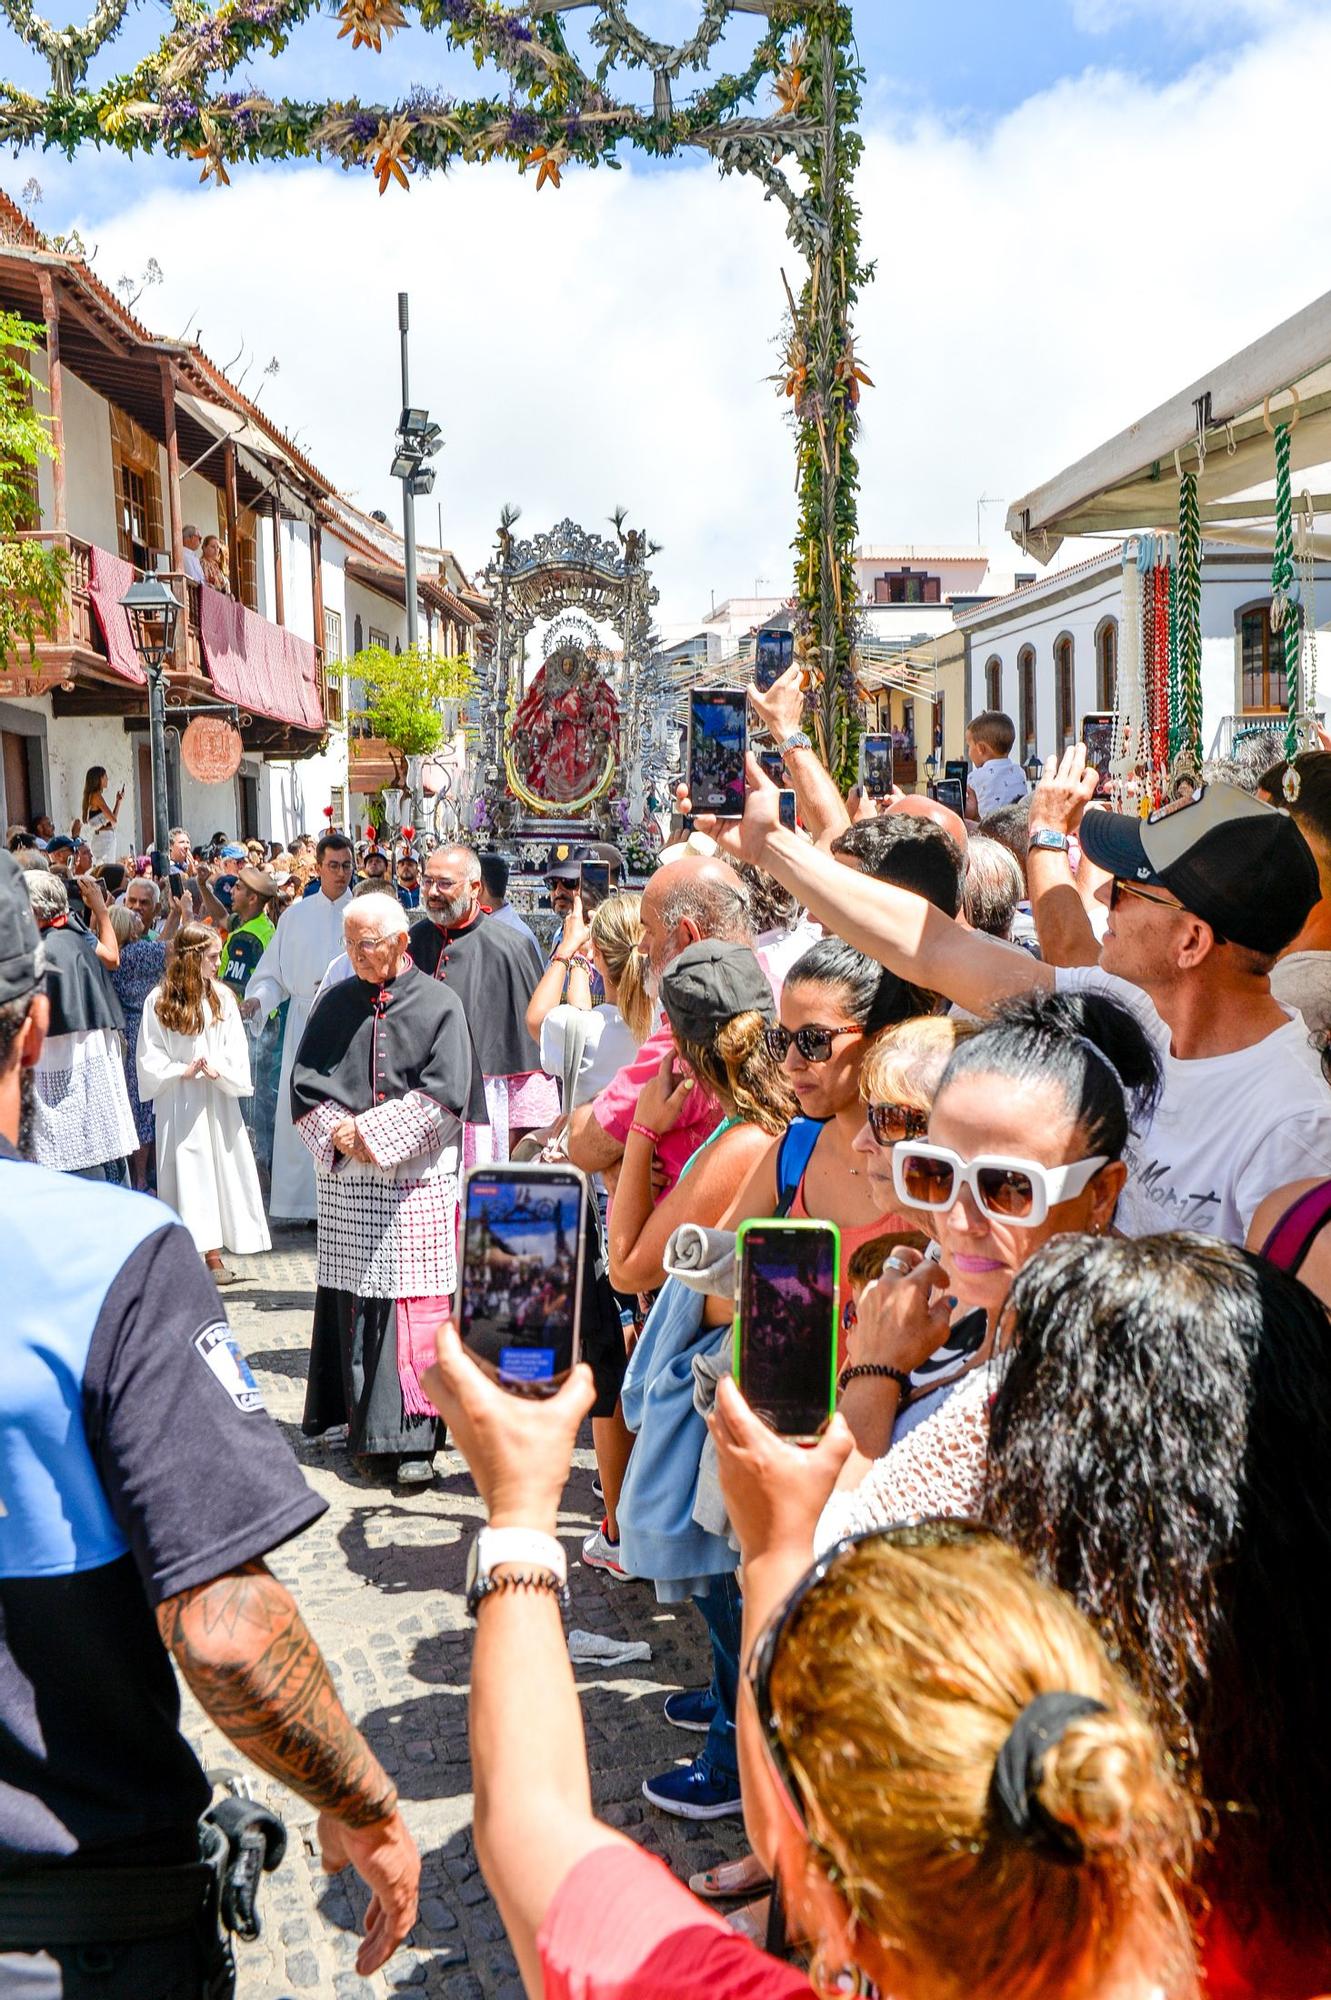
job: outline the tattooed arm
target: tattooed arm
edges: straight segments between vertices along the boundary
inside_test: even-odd
[[[352,1863],[373,1892],[356,1969],[365,1976],[386,1962],[416,1918],[419,1856],[397,1808],[396,1790],[342,1706],[324,1660],[291,1595],[258,1560],[162,1602],[156,1613],[161,1635],[193,1693],[216,1726],[254,1762],[320,1810],[319,1830],[325,1869],[331,1874]]]

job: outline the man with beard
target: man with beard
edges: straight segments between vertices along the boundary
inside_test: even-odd
[[[290,1102],[296,1132],[315,1162],[319,1208],[317,1296],[303,1429],[310,1436],[347,1422],[350,1450],[364,1472],[387,1460],[402,1484],[428,1483],[439,1429],[420,1382],[456,1282],[455,1248],[462,1121],[485,1118],[480,1073],[460,1001],[449,986],[420,974],[408,955],[408,922],[395,897],[387,889],[358,896],[345,909],[344,932],[352,976],[329,988],[316,1003],[296,1056]]]
[[[429,918],[411,927],[410,953],[418,968],[447,985],[461,1000],[484,1076],[489,1127],[468,1120],[464,1144],[464,1165],[504,1161],[523,1134],[553,1124],[559,1116],[557,1084],[541,1072],[539,1048],[525,1026],[527,1009],[544,969],[538,952],[520,933],[483,915],[481,900],[482,872],[477,854],[464,847],[445,847],[430,854],[424,868],[424,899]]]
[[[707,938],[752,944],[749,896],[742,880],[726,862],[716,857],[687,855],[656,870],[642,894],[643,949],[649,960],[648,985],[654,999],[664,970],[689,945]],[[674,1039],[668,1026],[663,1026],[642,1045],[635,1059],[590,1102],[574,1111],[567,1135],[569,1159],[588,1172],[612,1172],[619,1167],[642,1087],[658,1074],[664,1057],[674,1052]],[[663,1179],[657,1199],[675,1185],[686,1162],[720,1122],[720,1107],[695,1084],[687,1094],[681,1119],[657,1142],[656,1155]]]

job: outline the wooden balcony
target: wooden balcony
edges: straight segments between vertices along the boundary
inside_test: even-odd
[[[53,638],[39,640],[35,659],[30,661],[20,653],[0,674],[0,696],[37,696],[62,687],[67,689],[82,681],[108,679],[124,688],[111,668],[96,625],[89,592],[90,545],[64,533],[33,531],[22,534],[18,539],[64,549],[68,559],[64,597]]]
[[[121,715],[130,728],[147,716],[147,698],[145,682],[129,679],[112,665],[91,598],[92,545],[69,534],[43,531],[23,538],[63,547],[69,556],[65,593],[54,638],[38,643],[36,662],[31,668],[25,660],[0,677],[0,696],[51,694],[55,716]],[[157,573],[186,609],[178,627],[175,661],[167,674],[168,715],[173,704],[214,702],[219,698],[207,671],[201,635],[200,584],[179,573]],[[285,757],[307,755],[318,743],[319,735],[281,719],[257,711],[242,729],[246,749]]]

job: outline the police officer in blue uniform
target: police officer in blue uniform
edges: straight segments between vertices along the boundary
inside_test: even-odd
[[[179,1692],[169,1653],[212,1720],[259,1766],[317,1806],[325,1867],[355,1866],[372,1891],[357,1968],[365,1974],[386,1961],[415,1920],[419,1862],[390,1781],[347,1716],[297,1606],[263,1559],[323,1513],[271,1419],[191,1240],[172,1211],[145,1196],[52,1173],[21,1154],[47,1015],[40,943],[17,864],[0,854],[0,1527],[0,1993],[8,2000],[216,2000],[232,1991],[231,1953],[218,1923],[218,1841],[199,1830],[212,1790],[179,1727]]]

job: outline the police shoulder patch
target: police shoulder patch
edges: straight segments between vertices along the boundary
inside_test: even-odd
[[[196,1350],[238,1409],[247,1413],[264,1409],[263,1397],[247,1360],[227,1323],[220,1321],[205,1328],[194,1337]]]

